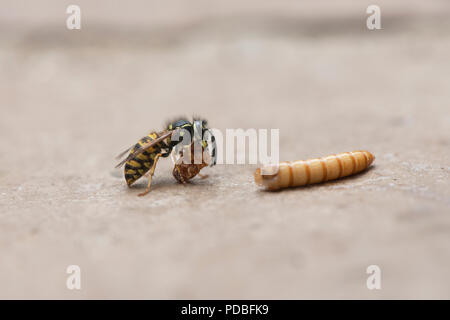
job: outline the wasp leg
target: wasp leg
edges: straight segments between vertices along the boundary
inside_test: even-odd
[[[152,179],[152,177],[154,173],[158,159],[163,155],[161,154],[157,154],[155,157],[154,162],[149,172],[149,178],[147,187],[143,193],[138,194],[138,196],[143,196],[149,193]]]

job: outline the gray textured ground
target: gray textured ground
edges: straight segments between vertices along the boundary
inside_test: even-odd
[[[450,298],[449,208],[450,138],[450,43],[449,4],[445,1],[381,1],[383,30],[370,32],[365,27],[367,1],[344,1],[340,4],[284,1],[268,2],[212,1],[175,1],[160,8],[155,1],[118,3],[79,1],[83,19],[81,32],[65,30],[65,1],[39,1],[40,6],[18,1],[1,1],[0,27],[0,298]],[[280,158],[294,160],[360,149],[370,150],[376,157],[375,166],[364,174],[324,185],[273,193],[259,192],[252,182],[253,166],[220,166],[207,170],[210,177],[185,187],[173,181],[169,159],[158,166],[152,192],[144,198],[135,197],[144,188],[144,180],[130,191],[114,165],[114,156],[152,129],[160,129],[167,118],[182,113],[204,115],[215,128],[280,128]],[[82,271],[82,291],[70,291],[65,287],[67,265],[78,264]],[[366,287],[366,266],[375,264],[382,268],[382,291],[369,291]]]

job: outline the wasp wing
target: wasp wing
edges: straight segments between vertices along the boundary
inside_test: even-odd
[[[127,149],[122,152],[115,157],[116,160],[119,160],[120,159],[131,150],[136,146],[134,145],[131,146]],[[159,136],[163,135],[169,131],[165,130],[163,131],[157,133],[155,133]]]
[[[115,157],[116,160],[119,160],[121,158],[131,150],[134,146],[132,146],[130,147],[124,151],[120,153],[120,154]]]
[[[139,148],[135,150],[119,163],[116,166],[116,168],[120,167],[125,163],[130,160],[134,159],[137,156],[156,144],[166,139],[172,134],[173,130],[167,130],[169,131],[164,131],[160,133],[158,133],[159,137],[158,138],[147,142],[143,144]],[[120,154],[118,157],[119,158],[126,154],[127,152],[133,148],[134,147],[130,147],[130,148]]]

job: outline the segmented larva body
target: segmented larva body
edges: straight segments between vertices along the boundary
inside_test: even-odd
[[[283,188],[300,186],[323,182],[348,176],[362,171],[369,167],[375,158],[369,151],[355,151],[353,152],[348,152],[321,158],[307,160],[305,161],[302,160],[290,162],[281,162],[277,165],[267,165],[257,169],[254,175],[256,184],[264,187],[268,190],[275,190]]]

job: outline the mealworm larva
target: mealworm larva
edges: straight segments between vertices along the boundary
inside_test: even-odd
[[[351,175],[363,171],[369,167],[375,158],[369,151],[355,151],[343,153],[322,158],[289,162],[281,162],[277,165],[267,165],[257,169],[254,175],[255,183],[263,187],[267,190],[275,190],[283,188],[300,186],[328,181]]]

